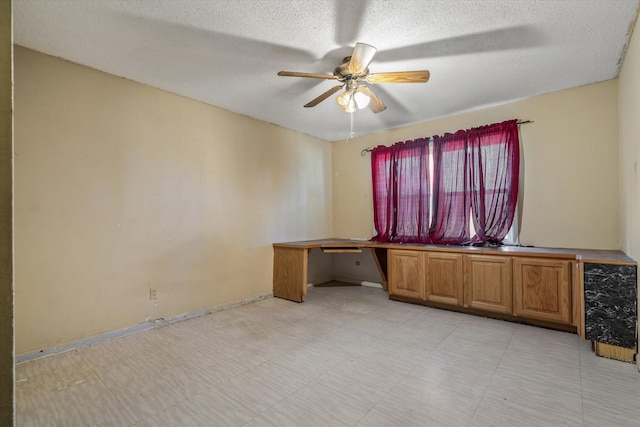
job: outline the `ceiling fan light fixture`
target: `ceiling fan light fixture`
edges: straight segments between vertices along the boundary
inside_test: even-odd
[[[362,92],[359,91],[355,93],[353,97],[357,105],[358,109],[362,109],[367,107],[369,104],[371,99],[368,95]]]
[[[346,111],[346,109],[349,105],[349,104],[353,103],[353,92],[349,90],[347,90],[338,95],[335,99],[337,104],[344,110]]]
[[[335,99],[337,104],[346,112],[354,112],[360,109],[366,108],[370,102],[370,98],[367,94],[357,91],[353,89],[350,89],[345,91],[339,95]]]
[[[357,107],[356,103],[353,98],[352,96],[351,98],[344,109],[344,111],[350,113],[355,112],[357,111]]]

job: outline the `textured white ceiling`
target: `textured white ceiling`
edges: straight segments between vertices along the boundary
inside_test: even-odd
[[[342,140],[350,134],[350,114],[343,112],[331,98],[310,109],[302,106],[335,85],[336,81],[276,76],[279,70],[331,73],[359,40],[379,48],[369,68],[372,73],[425,69],[432,73],[427,84],[387,84],[370,86],[389,108],[375,115],[367,109],[355,113],[355,135],[362,135],[554,91],[615,78],[637,11],[639,0],[493,0],[471,1],[447,0],[359,1],[353,0],[14,0],[14,37],[17,44],[275,124],[330,141]]]

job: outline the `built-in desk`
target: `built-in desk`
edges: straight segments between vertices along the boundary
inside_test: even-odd
[[[302,241],[273,244],[274,252],[273,290],[274,296],[298,302],[303,302],[303,297],[307,291],[307,270],[310,249],[320,249],[326,253],[347,253],[362,252],[366,250],[371,250],[381,275],[384,289],[387,290],[386,285],[387,253],[384,246],[375,242],[344,239],[323,239],[319,240]]]
[[[637,321],[637,263],[621,251],[576,249],[520,247],[516,246],[480,247],[386,243],[345,239],[324,239],[274,244],[273,296],[301,302],[307,291],[307,270],[310,250],[318,249],[328,253],[347,253],[371,251],[382,278],[382,284],[391,299],[488,316],[575,332],[582,337],[594,341],[597,354],[625,360],[632,359],[636,352],[635,326]],[[619,349],[626,349],[623,356],[619,356]]]

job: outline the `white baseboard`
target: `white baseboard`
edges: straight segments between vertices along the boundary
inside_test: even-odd
[[[326,283],[334,280],[335,279],[331,276],[324,276],[326,277],[317,278],[316,280],[308,281],[307,286],[307,287],[311,287],[315,285],[318,285]]]
[[[328,280],[320,282],[320,281],[313,283],[309,283],[308,286],[312,286],[315,284],[319,284],[326,283],[332,281],[341,282],[356,285],[379,288],[382,289],[382,284],[376,282],[364,281],[357,279],[350,278],[346,277],[335,276]]]
[[[383,289],[383,287],[381,283],[365,281],[361,281],[361,286],[364,286],[378,288]]]
[[[165,319],[163,318],[151,320],[135,326],[115,331],[110,332],[93,337],[79,340],[65,345],[44,349],[39,351],[16,356],[14,360],[16,364],[22,363],[49,356],[85,347],[116,338],[126,336],[150,329],[190,319],[204,315],[228,309],[261,300],[273,296],[272,292],[263,295],[226,304],[217,305],[199,309],[188,313],[175,316]]]

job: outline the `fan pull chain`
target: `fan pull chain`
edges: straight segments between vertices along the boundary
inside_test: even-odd
[[[346,143],[355,136],[354,129],[354,116],[355,116],[354,112],[350,112],[350,133],[344,142]]]

